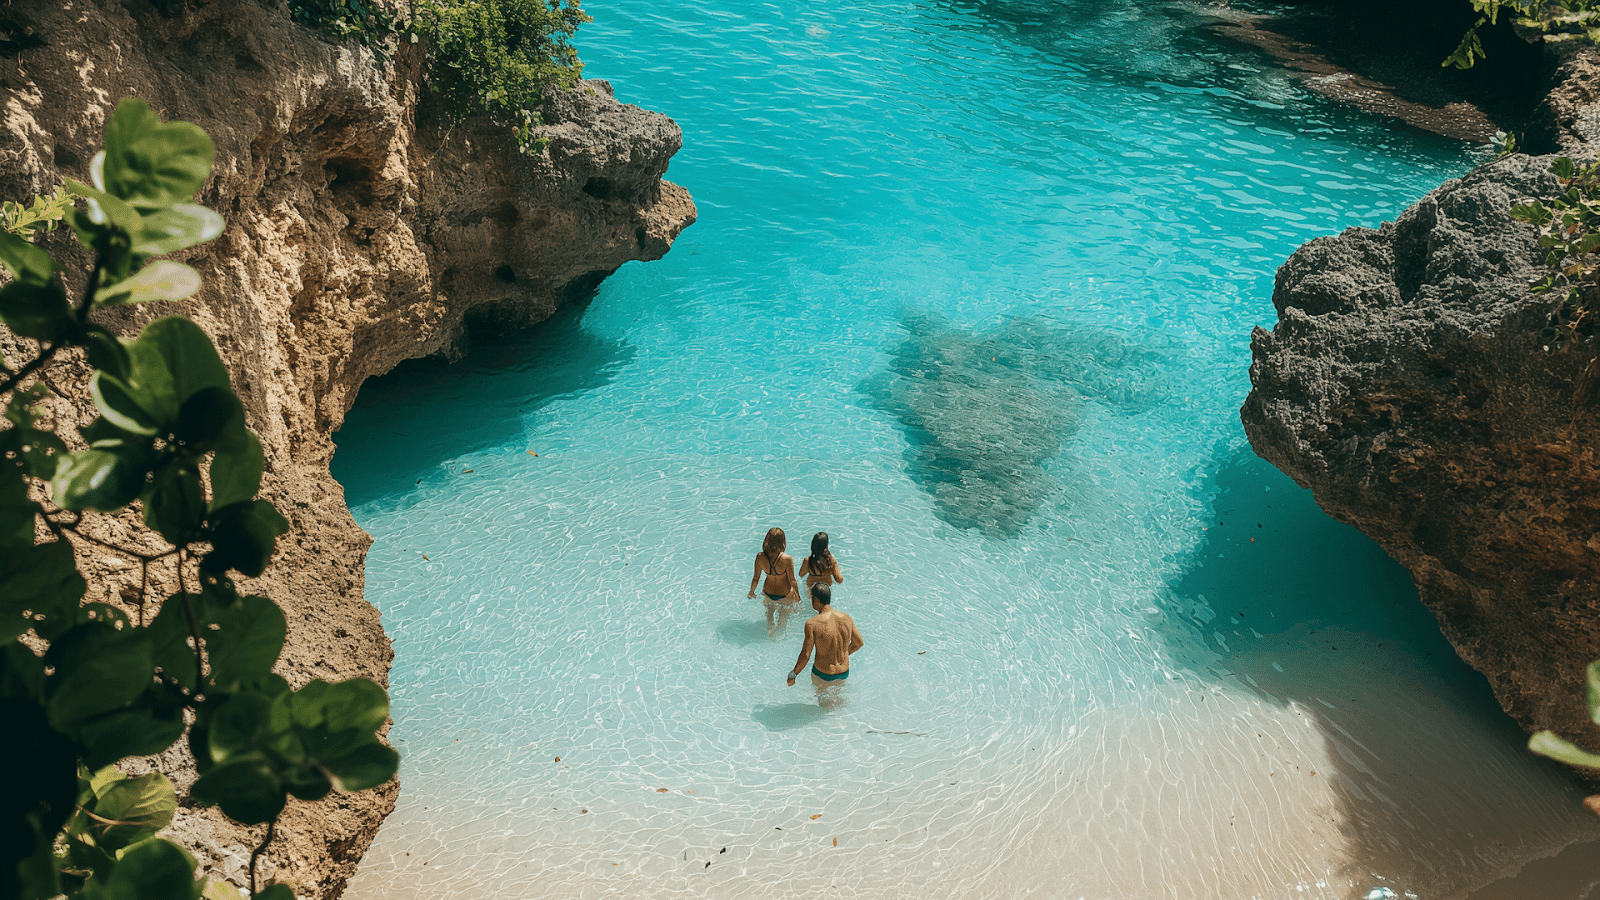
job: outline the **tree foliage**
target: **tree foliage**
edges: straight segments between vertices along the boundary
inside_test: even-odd
[[[1457,48],[1441,65],[1465,69],[1473,67],[1478,59],[1487,58],[1478,34],[1482,26],[1497,24],[1500,13],[1504,11],[1513,16],[1516,24],[1543,34],[1546,41],[1585,39],[1591,42],[1600,42],[1600,0],[1470,0],[1471,5],[1481,16],[1466,33]]]
[[[42,900],[62,895],[85,900],[196,900],[205,886],[184,849],[157,836],[177,809],[172,783],[159,772],[130,779],[113,766],[122,758],[159,753],[186,736],[199,773],[189,797],[242,823],[269,826],[250,873],[288,796],[308,800],[378,786],[394,775],[399,757],[376,736],[388,713],[387,694],[370,680],[314,681],[296,690],[273,671],[287,633],[285,614],[270,598],[241,594],[232,575],[260,576],[288,524],[270,502],[258,498],[264,455],[210,338],[186,317],[158,317],[131,341],[94,322],[94,312],[125,303],[184,300],[201,286],[195,269],[159,257],[215,238],[225,227],[219,214],[190,200],[209,176],[215,150],[204,131],[188,122],[163,123],[141,100],[119,104],[106,125],[105,149],[91,162],[92,186],[78,183],[29,207],[6,204],[0,258],[11,278],[0,290],[0,320],[36,349],[27,359],[0,359],[0,399],[9,395],[0,437],[0,719],[6,751],[19,765],[0,811],[0,896]],[[98,416],[74,435],[42,408],[50,392],[38,374],[66,348],[81,348],[94,371],[88,385]],[[97,545],[141,561],[137,617],[117,605],[85,601],[87,585],[73,550]],[[23,236],[43,228],[63,218],[95,260],[79,298],[69,302],[61,263]],[[96,513],[115,513],[135,503],[158,553],[107,541],[93,529]],[[158,603],[146,603],[151,565],[172,565],[177,589]],[[273,885],[256,897],[293,900],[288,885]]]
[[[1541,335],[1546,349],[1559,349],[1594,335],[1600,308],[1600,235],[1600,161],[1580,166],[1567,157],[1559,157],[1550,166],[1563,190],[1547,204],[1537,198],[1512,207],[1511,217],[1532,225],[1540,231],[1539,244],[1544,250],[1543,262],[1548,272],[1531,286],[1534,293],[1554,293],[1561,297],[1560,305],[1553,310]]]
[[[547,89],[574,85],[583,68],[570,41],[580,25],[591,20],[580,8],[580,0],[414,0],[410,19],[396,19],[379,0],[290,0],[293,20],[341,36],[355,36],[382,56],[389,38],[426,41],[431,84],[444,97],[446,110],[458,121],[480,115],[512,128],[520,149],[530,153],[541,146],[532,129],[541,122],[538,110]]]

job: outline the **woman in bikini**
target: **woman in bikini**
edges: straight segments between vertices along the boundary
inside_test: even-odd
[[[785,552],[786,536],[780,527],[770,529],[763,541],[763,550],[756,555],[748,596],[753,599],[759,582],[766,599],[764,603],[766,609],[769,639],[784,629],[794,606],[800,599],[793,558]],[[777,622],[773,619],[775,612],[781,612]],[[764,575],[766,582],[760,583]]]
[[[799,574],[806,577],[808,592],[818,584],[842,584],[843,576],[836,558],[828,551],[829,537],[826,532],[819,532],[811,540],[811,555],[801,563]]]

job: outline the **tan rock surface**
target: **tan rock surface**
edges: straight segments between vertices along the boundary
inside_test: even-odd
[[[670,118],[616,102],[606,81],[588,81],[545,104],[548,143],[538,155],[519,156],[508,132],[479,123],[450,128],[418,103],[422,80],[421,53],[408,44],[386,63],[356,45],[337,45],[290,21],[286,10],[244,0],[150,4],[141,0],[23,0],[0,6],[0,198],[26,199],[70,177],[85,181],[109,111],[125,96],[144,97],[163,117],[197,122],[218,145],[214,176],[199,198],[229,221],[224,236],[184,257],[206,280],[201,295],[180,307],[212,336],[231,368],[235,387],[268,455],[265,494],[292,523],[272,566],[252,589],[277,599],[288,616],[291,637],[279,667],[292,682],[365,676],[386,684],[392,653],[376,612],[361,596],[368,536],[356,526],[328,469],[336,430],[364,380],[408,358],[453,350],[468,310],[516,323],[536,322],[628,260],[659,258],[696,213],[687,191],[660,179],[682,136]],[[301,898],[337,897],[397,795],[394,783],[375,791],[290,806],[262,865],[263,874],[296,882]],[[184,808],[173,830],[210,871],[239,883],[262,829],[234,827],[213,810]],[[138,582],[127,561],[103,553],[88,560],[112,593]],[[49,377],[64,388],[82,383],[81,363],[67,359]],[[129,331],[172,308],[144,307],[113,323]],[[69,403],[88,421],[82,392]],[[50,239],[59,252],[71,239],[60,233]]]

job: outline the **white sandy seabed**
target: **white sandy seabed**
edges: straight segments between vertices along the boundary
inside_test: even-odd
[[[345,895],[356,900],[428,898],[781,897],[1054,898],[1096,900],[1584,899],[1600,878],[1600,821],[1581,809],[1582,792],[1561,768],[1529,757],[1522,734],[1495,709],[1480,678],[1456,662],[1398,645],[1392,633],[1315,616],[1289,627],[1259,605],[1177,597],[1120,618],[1078,608],[1056,642],[1038,637],[1052,622],[1018,565],[947,567],[910,540],[844,551],[861,575],[839,592],[870,638],[845,708],[824,714],[774,673],[793,659],[796,629],[768,644],[759,612],[739,597],[633,608],[633,587],[600,564],[631,538],[567,523],[528,560],[529,518],[503,536],[493,527],[456,539],[501,574],[453,584],[447,549],[385,591],[436,596],[435,611],[384,610],[403,660],[420,651],[433,659],[396,680],[396,737],[404,756],[401,799]],[[1283,511],[1229,501],[1238,517],[1264,520],[1260,548],[1284,534],[1286,556],[1312,557],[1308,544],[1362,539],[1331,521],[1295,538]],[[596,571],[560,594],[585,600],[522,609],[518,586],[539,582],[540,566]],[[652,481],[641,476],[590,502],[652,516]],[[496,521],[493,463],[465,461],[492,475],[456,523]],[[1338,553],[1329,556],[1296,575],[1310,583],[1340,580]],[[1104,550],[1084,541],[1083,559],[1062,558],[1060,571],[1082,574]],[[741,583],[744,560],[699,575],[708,583]],[[412,647],[408,635],[428,629],[455,651]],[[923,572],[943,586],[874,577],[871,572]],[[728,546],[732,540],[712,530],[680,545]],[[557,501],[549,516],[585,519],[585,510]],[[1293,487],[1256,461],[1246,474]],[[414,523],[444,519],[418,501]],[[406,542],[448,540],[399,528]],[[561,553],[589,558],[588,566],[561,564]],[[667,648],[659,635],[691,635]]]

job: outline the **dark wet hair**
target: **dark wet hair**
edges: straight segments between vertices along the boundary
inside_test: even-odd
[[[819,576],[831,570],[834,564],[834,558],[828,549],[829,537],[826,532],[818,532],[811,540],[811,554],[808,561],[811,574]]]
[[[831,605],[831,590],[827,584],[817,584],[811,588],[812,598],[818,603],[825,605]]]
[[[773,527],[767,533],[763,541],[763,555],[767,557],[769,573],[776,568],[786,547],[786,535],[780,527]]]

